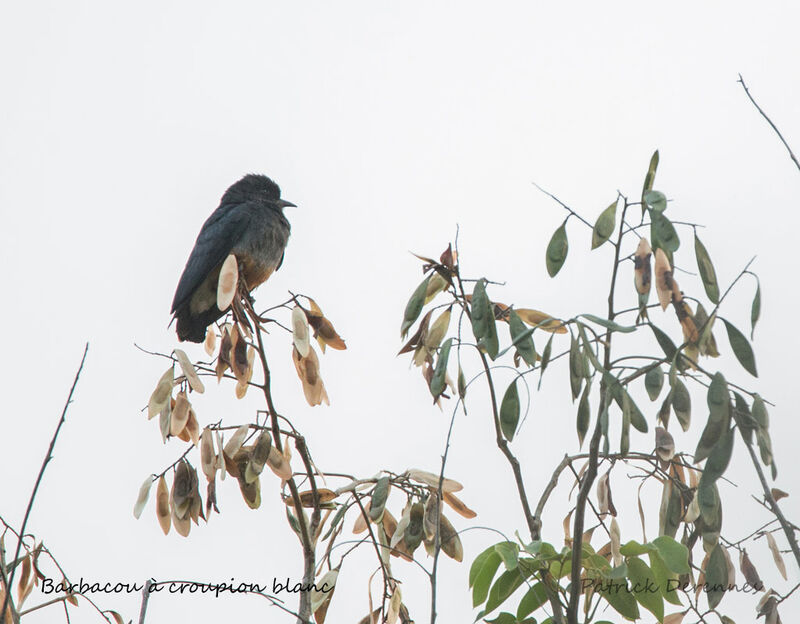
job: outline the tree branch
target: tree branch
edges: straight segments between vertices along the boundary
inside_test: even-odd
[[[786,148],[792,161],[793,161],[796,167],[800,170],[800,164],[791,149],[789,145],[776,126],[757,103],[750,93],[748,88],[743,79],[742,75],[740,73],[738,81],[741,85],[749,99],[758,111],[770,125],[781,141]]]
[[[14,561],[18,559],[22,547],[26,526],[30,516],[35,498],[46,468],[52,458],[52,454],[61,428],[65,420],[68,407],[72,401],[72,397],[84,365],[89,345],[87,342],[77,371],[68,396],[54,434],[52,438],[46,455],[41,467],[27,506],[21,527],[14,557]],[[9,603],[12,588],[17,565],[11,571],[6,588],[7,589],[0,612],[0,624],[5,620],[6,607]]]

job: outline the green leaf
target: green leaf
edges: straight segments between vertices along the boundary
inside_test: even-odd
[[[729,393],[726,380],[722,374],[718,372],[713,377],[707,393],[707,402],[710,412],[708,420],[699,440],[694,459],[696,464],[708,457],[714,446],[724,431],[728,428],[731,414]]]
[[[757,424],[744,397],[739,393],[734,391],[735,402],[732,412],[734,420],[740,431],[745,441],[748,446],[752,444],[752,435],[757,426]]]
[[[494,315],[493,307],[490,303],[489,310],[488,335],[478,343],[478,347],[485,351],[493,361],[497,358],[499,349],[499,341],[496,327],[496,323]]]
[[[484,620],[490,624],[518,624],[517,619],[513,614],[506,612],[501,612],[495,619],[491,620]]]
[[[721,505],[718,489],[715,483],[707,483],[702,487],[698,487],[697,494],[700,512],[705,528],[710,531],[719,531],[722,522]]]
[[[732,427],[723,432],[714,445],[706,462],[700,481],[699,487],[702,487],[709,483],[714,483],[725,471],[729,464],[732,453],[735,435]]]
[[[664,212],[667,208],[667,196],[660,191],[649,191],[644,194],[644,203],[647,204],[647,207],[659,213]]]
[[[442,344],[431,381],[430,387],[430,391],[435,401],[445,391],[446,382],[447,364],[452,343],[453,338],[449,338]]]
[[[404,316],[401,328],[401,338],[405,338],[409,329],[417,319],[421,312],[423,307],[428,284],[431,276],[429,274],[417,287],[408,301],[404,312]]]
[[[583,380],[583,365],[581,351],[577,340],[572,336],[569,354],[569,374],[572,397],[573,401],[580,393]]]
[[[620,453],[623,457],[627,456],[630,446],[630,436],[631,414],[631,401],[626,392],[623,398],[622,418],[620,444]]]
[[[657,341],[664,352],[667,359],[670,360],[675,360],[677,352],[677,348],[674,343],[669,337],[669,336],[656,326],[650,323],[650,326]]]
[[[326,541],[329,536],[335,529],[342,520],[346,513],[349,508],[347,505],[341,505],[336,513],[333,518],[326,532],[320,541]]]
[[[598,316],[590,314],[580,314],[579,316],[585,318],[610,330],[625,333],[630,333],[636,331],[636,326],[623,326]]]
[[[663,560],[658,551],[652,551],[647,554],[650,562],[650,568],[656,580],[656,584],[660,591],[661,596],[667,601],[680,606],[681,602],[678,597],[677,590],[679,575],[670,571]]]
[[[648,565],[642,560],[637,557],[630,557],[626,562],[628,567],[630,584],[631,590],[637,601],[655,616],[660,621],[663,619],[664,611],[663,599],[654,574]]]
[[[566,231],[566,219],[559,228],[553,234],[548,244],[546,252],[546,264],[548,273],[552,278],[559,272],[563,265],[567,256],[568,250],[568,241]]]
[[[519,554],[519,545],[514,542],[508,541],[495,544],[494,548],[500,556],[507,570],[512,570],[516,568],[518,564]]]
[[[469,576],[469,585],[473,590],[473,607],[476,607],[484,602],[487,598],[490,586],[493,579],[501,562],[501,558],[493,546],[491,546],[478,555],[471,566]]]
[[[718,305],[720,293],[715,270],[708,253],[705,247],[695,232],[694,241],[696,257],[699,271],[707,297],[714,303]]]
[[[753,339],[755,326],[760,317],[761,303],[761,297],[760,282],[757,282],[757,289],[752,303],[751,310],[751,340]]]
[[[512,346],[515,346],[520,355],[527,364],[532,367],[536,365],[536,353],[532,337],[532,331],[529,332],[525,325],[513,308],[509,311],[509,329],[512,342]]]
[[[683,513],[683,507],[682,498],[679,489],[670,481],[666,481],[662,490],[662,498],[659,513],[659,534],[671,537],[675,536],[680,525]]]
[[[505,572],[499,576],[490,589],[485,609],[487,614],[491,612],[508,599],[522,584],[524,580],[519,568]]]
[[[458,370],[457,383],[457,388],[459,396],[462,401],[464,400],[466,394],[467,386],[465,376],[463,370],[459,364]]]
[[[721,546],[718,544],[711,552],[706,568],[707,599],[710,608],[715,609],[722,599],[728,585],[728,570],[726,558]]]
[[[372,492],[370,505],[369,516],[373,522],[378,522],[383,515],[386,502],[388,497],[390,480],[388,476],[379,478]]]
[[[648,371],[645,375],[645,388],[651,401],[655,401],[659,396],[663,386],[664,374],[660,366],[656,366]]]
[[[638,556],[649,552],[655,547],[650,544],[641,544],[633,540],[631,540],[620,546],[620,553],[625,557],[629,557]]]
[[[746,338],[739,330],[725,319],[721,319],[724,323],[726,328],[730,345],[739,363],[753,376],[758,377],[757,373],[753,350]]]
[[[670,399],[672,407],[683,431],[688,431],[691,421],[691,398],[687,388],[680,378],[676,377],[672,386],[672,390],[670,394]]]
[[[646,205],[652,210],[661,213],[665,211],[667,204],[666,197],[663,192],[650,190],[644,194],[643,199]]]
[[[627,582],[624,580],[618,582],[612,581],[598,581],[597,593],[603,597],[614,609],[624,617],[630,620],[635,620],[639,618],[639,609],[635,597],[627,589]]]
[[[680,247],[680,241],[676,231],[671,221],[659,211],[654,209],[650,211],[651,225],[651,237],[654,247],[661,247],[665,252],[674,253]]]
[[[754,394],[754,399],[752,407],[752,414],[758,425],[763,428],[767,429],[769,426],[769,418],[765,403],[758,393]]]
[[[757,431],[757,440],[762,461],[766,465],[773,465],[771,438],[768,431],[760,428]]]
[[[595,249],[607,241],[614,231],[617,203],[616,199],[612,204],[607,207],[599,216],[593,228],[592,239],[592,249]]]
[[[552,345],[553,335],[551,334],[543,352],[540,364],[540,370],[539,389],[541,386],[541,382],[544,372],[547,367],[549,363],[552,349]]]
[[[471,322],[474,336],[478,342],[487,335],[489,330],[488,325],[490,316],[493,316],[493,311],[485,289],[486,279],[478,279],[474,285],[471,302]]]
[[[646,433],[648,430],[648,426],[645,418],[643,414],[625,389],[623,387],[622,392],[621,408],[622,408],[624,414],[626,410],[629,412],[630,422],[639,432]]]
[[[510,441],[512,440],[518,424],[520,413],[520,405],[516,379],[507,389],[502,399],[500,411],[500,423],[501,429],[505,438]]]
[[[517,610],[516,616],[518,620],[521,620],[540,607],[547,601],[547,598],[544,584],[540,582],[530,587],[520,601]]]
[[[650,161],[648,170],[644,181],[641,200],[642,204],[642,217],[644,216],[646,209],[646,205],[645,196],[647,192],[652,190],[654,182],[659,161],[659,153],[657,149],[653,154]]]
[[[590,407],[589,402],[590,384],[587,382],[580,399],[578,408],[576,424],[579,441],[579,447],[581,447],[589,428],[590,420]]]
[[[688,560],[689,554],[688,548],[684,545],[672,538],[667,536],[660,536],[651,542],[656,548],[668,569],[672,572],[678,574],[688,574],[690,571]]]
[[[471,317],[473,333],[477,341],[478,348],[488,354],[493,361],[497,356],[499,348],[493,305],[490,301],[485,289],[486,279],[481,279],[476,282],[473,291],[471,305]]]
[[[598,371],[603,372],[604,370],[592,349],[592,345],[588,340],[583,323],[579,322],[576,323],[583,346],[583,352],[597,372]],[[587,369],[586,375],[588,378],[589,372]]]

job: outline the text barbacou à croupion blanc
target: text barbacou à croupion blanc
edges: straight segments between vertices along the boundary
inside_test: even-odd
[[[49,578],[44,578],[41,585],[41,591],[45,594],[61,593],[76,594],[103,593],[109,594],[140,593],[147,587],[149,594],[165,591],[170,594],[212,594],[216,597],[226,593],[234,594],[241,593],[270,593],[270,586],[265,584],[238,582],[232,577],[229,582],[213,583],[206,583],[190,581],[157,581],[151,578],[148,586],[144,583],[104,582],[87,582],[82,576],[78,582],[72,583],[65,580],[55,582]],[[271,594],[318,591],[324,593],[330,592],[334,587],[326,582],[319,586],[313,584],[292,583],[288,577],[284,583],[272,578]]]

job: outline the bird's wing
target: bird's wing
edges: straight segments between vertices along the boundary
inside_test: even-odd
[[[224,260],[243,235],[249,222],[249,211],[244,203],[234,205],[221,205],[207,220],[202,227],[178,284],[170,311],[174,312],[190,299],[196,289],[216,266]]]

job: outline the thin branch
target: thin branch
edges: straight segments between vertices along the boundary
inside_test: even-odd
[[[146,582],[142,592],[142,598],[139,617],[138,624],[145,624],[145,617],[149,599],[150,593],[150,589],[152,585],[151,579],[148,579]]]
[[[531,183],[540,191],[555,201],[561,206],[569,212],[569,216],[573,216],[575,217],[586,225],[592,230],[594,226],[572,209],[563,202],[557,197],[544,189],[534,182]]]
[[[776,501],[773,497],[765,476],[752,445],[745,440],[745,444],[751,457],[752,462],[757,473],[763,490],[764,496],[772,513],[774,514],[781,526],[789,544],[798,566],[800,566],[800,548],[794,534],[793,525],[787,521]]]
[[[600,390],[601,399],[598,408],[596,425],[590,442],[589,451],[590,456],[586,473],[580,487],[576,502],[575,516],[573,528],[574,540],[572,554],[572,568],[570,574],[571,588],[567,611],[568,624],[578,624],[578,611],[579,601],[582,594],[580,581],[582,546],[582,538],[584,530],[586,504],[593,483],[597,475],[599,446],[602,435],[602,415],[608,400],[604,380],[602,380]],[[608,310],[607,317],[609,321],[613,321],[615,317],[614,302],[618,271],[620,265],[619,261],[621,245],[624,232],[625,215],[629,206],[626,200],[623,206],[615,247],[615,254],[608,297]],[[612,333],[610,329],[606,333],[604,352],[604,369],[609,370],[611,361],[611,347]]]
[[[740,73],[738,81],[741,85],[749,99],[758,111],[770,125],[781,141],[786,148],[792,161],[793,161],[796,167],[800,170],[800,164],[791,149],[789,145],[776,126],[761,108],[750,93],[748,88],[743,79],[742,75]]]
[[[21,527],[13,560],[17,560],[21,549],[27,523],[29,519],[37,492],[42,480],[46,468],[52,458],[52,454],[60,431],[61,427],[65,421],[67,410],[72,401],[72,397],[82,371],[88,350],[89,344],[88,341],[85,346],[83,354],[66,402],[54,434],[52,438],[46,455],[41,467],[27,506]],[[4,620],[17,567],[16,566],[11,571],[0,614]]]

